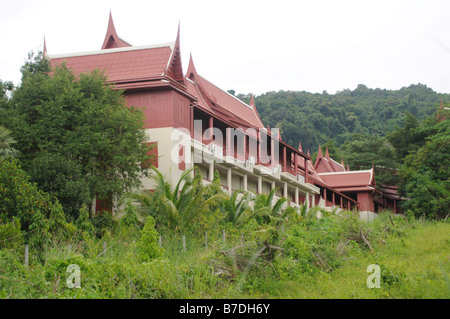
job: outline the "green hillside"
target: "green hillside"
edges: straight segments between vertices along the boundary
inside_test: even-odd
[[[346,89],[331,95],[325,91],[321,94],[302,91],[290,91],[268,92],[255,97],[255,105],[264,125],[280,128],[283,139],[291,145],[297,146],[300,140],[305,152],[309,149],[313,153],[317,151],[318,145],[333,139],[336,146],[339,146],[352,138],[353,133],[382,136],[403,124],[405,112],[409,112],[420,121],[433,114],[440,105],[441,98],[445,101],[449,98],[448,94],[437,93],[430,88],[422,84],[412,85],[397,90],[373,89],[361,84],[354,90]],[[236,96],[246,102],[250,101],[250,94],[237,94]]]

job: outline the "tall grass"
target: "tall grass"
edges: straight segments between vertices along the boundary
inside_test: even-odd
[[[449,280],[450,264],[450,226],[448,222],[414,220],[389,214],[382,214],[373,222],[363,222],[350,212],[339,215],[326,214],[319,219],[313,216],[300,218],[287,223],[283,231],[259,227],[253,220],[240,229],[227,224],[208,233],[208,244],[206,248],[204,233],[186,233],[186,251],[183,250],[182,235],[160,229],[161,244],[164,251],[162,257],[144,262],[136,257],[136,245],[140,235],[140,227],[133,225],[117,225],[103,231],[101,237],[78,232],[69,242],[61,242],[55,237],[38,259],[31,257],[29,268],[23,265],[23,242],[0,249],[0,298],[249,298],[450,298],[450,286]],[[81,289],[69,289],[66,284],[67,266],[75,263],[81,267]],[[367,288],[367,266],[371,264],[379,264],[381,271],[381,288]],[[222,236],[222,229],[226,230],[226,241]],[[103,250],[103,242],[107,242],[107,251]]]

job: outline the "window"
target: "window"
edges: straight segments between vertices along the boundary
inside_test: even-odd
[[[178,166],[180,170],[184,171],[185,169],[185,149],[184,145],[179,144],[179,153]]]

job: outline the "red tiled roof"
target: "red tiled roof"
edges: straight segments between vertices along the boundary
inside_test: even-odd
[[[324,181],[318,174],[314,168],[311,161],[308,161],[308,170],[310,177],[312,177],[316,184],[317,183],[322,185],[327,184]]]
[[[211,109],[207,104],[203,98],[196,84],[191,80],[187,78],[186,83],[186,88],[188,92],[189,93],[194,96],[198,98],[198,100],[197,104],[199,107],[204,109],[210,112],[214,113]]]
[[[334,188],[338,189],[352,187],[363,187],[367,186],[374,187],[373,169],[369,169],[371,170],[359,171],[324,173],[320,173],[318,174],[327,185]]]
[[[207,93],[214,103],[218,105],[227,111],[233,114],[238,118],[242,119],[250,124],[249,126],[255,128],[264,128],[264,127],[254,109],[250,106],[236,98],[230,94],[222,90],[210,82],[203,78],[204,77],[199,76],[198,79],[200,83],[199,83]]]
[[[340,164],[335,161],[331,158],[329,158],[327,159],[334,172],[341,172],[345,171],[345,168]]]
[[[65,61],[67,66],[76,74],[87,73],[97,69],[105,72],[108,77],[108,81],[116,83],[142,80],[146,80],[154,78],[160,78],[163,74],[171,57],[172,51],[170,44],[157,47],[136,47],[104,50],[63,56],[49,56],[52,66],[63,63]]]

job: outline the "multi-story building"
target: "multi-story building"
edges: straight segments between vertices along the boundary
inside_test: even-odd
[[[76,74],[89,72],[98,69],[104,71],[116,88],[124,91],[127,104],[141,108],[145,115],[144,127],[153,146],[152,152],[158,157],[153,163],[172,182],[178,181],[183,171],[197,165],[206,184],[211,182],[214,172],[218,171],[223,189],[230,193],[235,190],[250,191],[257,193],[267,193],[275,188],[277,197],[284,196],[293,206],[305,203],[310,207],[317,205],[324,207],[336,206],[347,209],[358,209],[366,197],[347,195],[340,185],[340,179],[320,169],[320,164],[313,165],[309,155],[285,142],[277,129],[272,129],[264,126],[259,116],[253,99],[247,104],[221,89],[197,73],[191,56],[187,72],[183,72],[180,49],[180,37],[179,28],[175,41],[163,44],[142,46],[132,46],[118,36],[111,15],[106,34],[101,50],[57,55],[49,55],[44,48],[44,52],[54,66],[64,62]],[[143,181],[144,189],[152,189],[152,183],[149,178]],[[374,187],[374,179],[369,179],[363,187]],[[373,210],[373,206],[367,205],[363,209]],[[94,211],[101,204],[97,201],[94,205]],[[317,161],[332,161],[323,157]]]

